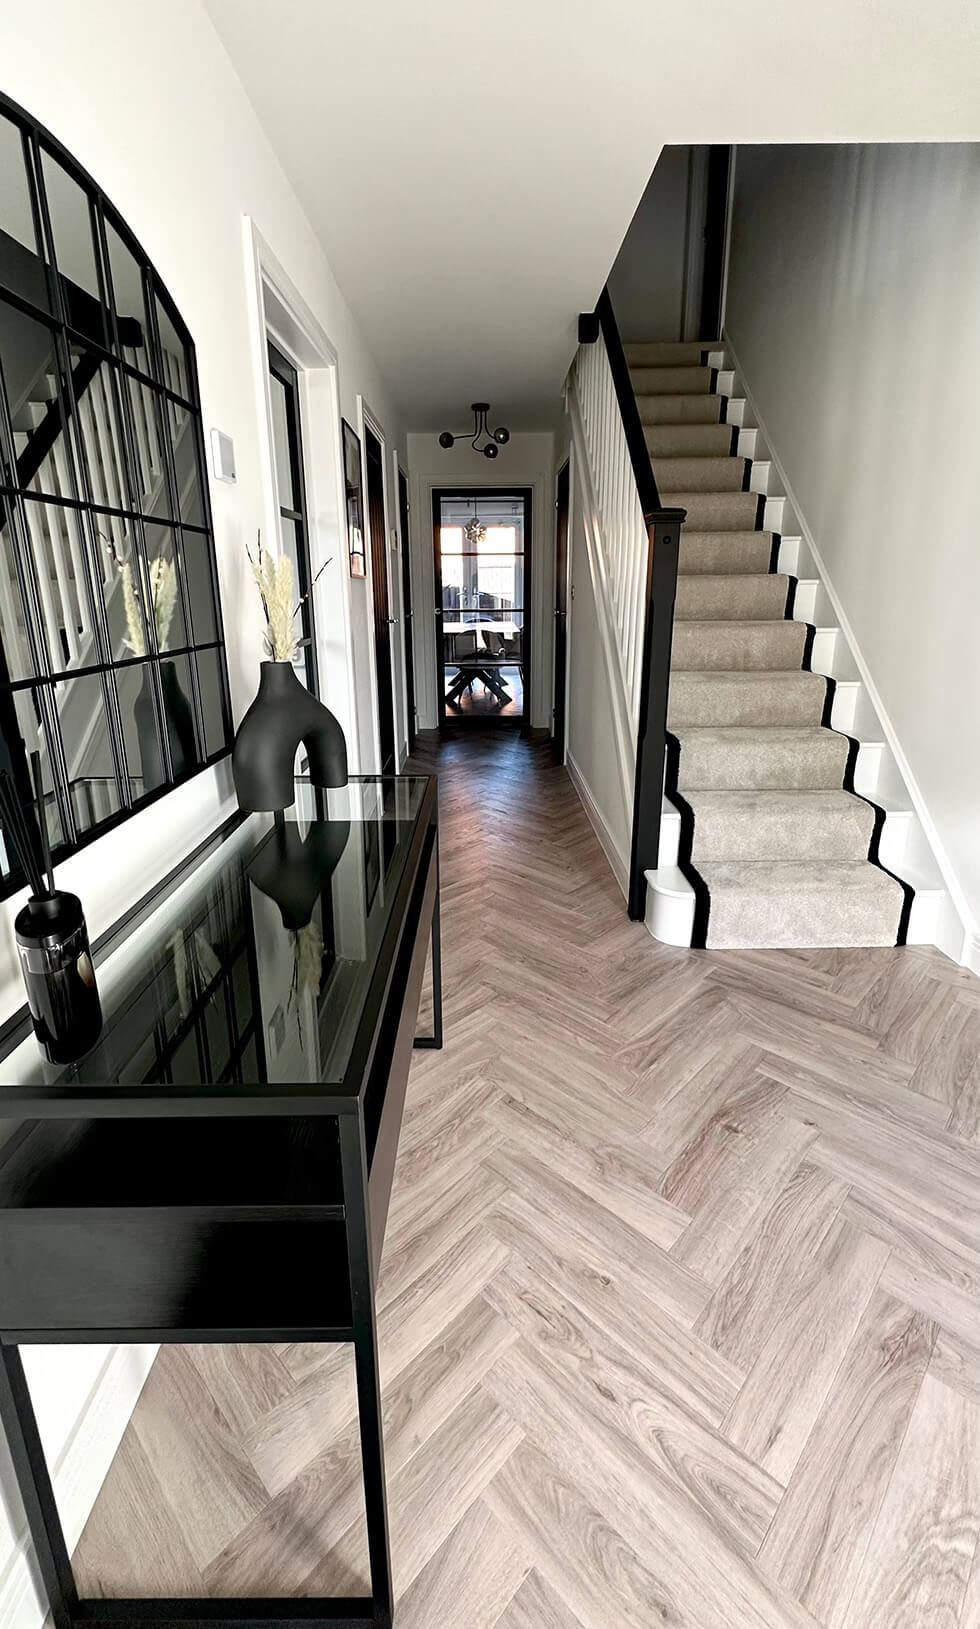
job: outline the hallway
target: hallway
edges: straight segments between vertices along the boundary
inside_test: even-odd
[[[626,919],[622,898],[570,783],[548,749],[503,730],[440,743],[424,737],[411,767],[440,774],[446,1049],[415,1054],[379,1290],[389,1497],[400,1629],[660,1629],[978,1629],[980,1614],[980,983],[934,951],[695,952],[666,948]],[[157,1362],[75,1556],[85,1593],[311,1593],[360,1589],[365,1567],[351,1370],[346,1349],[295,1346],[168,1348]]]

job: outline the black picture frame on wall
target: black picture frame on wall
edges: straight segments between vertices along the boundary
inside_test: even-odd
[[[365,547],[363,517],[363,495],[361,449],[360,439],[347,420],[342,420],[343,457],[345,488],[345,504],[351,577],[362,578],[366,577]]]

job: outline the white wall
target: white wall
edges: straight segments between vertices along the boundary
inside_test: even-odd
[[[980,920],[980,506],[978,502],[977,381],[980,369],[980,149],[977,145],[740,148],[737,152],[726,324],[734,352],[804,525],[810,532],[974,922]]]
[[[674,341],[699,335],[695,332],[699,317],[700,271],[703,260],[703,185],[706,151],[685,146],[664,146],[611,270],[608,284],[620,332],[625,341]],[[689,213],[700,205],[700,230],[694,226],[693,241]]]
[[[494,462],[476,455],[465,441],[447,450],[438,445],[438,431],[408,435],[408,471],[410,483],[415,675],[418,728],[429,729],[438,727],[432,499],[433,488],[526,487],[532,488],[531,647],[530,723],[535,728],[550,728],[553,690],[554,514],[555,437],[552,432],[515,432]],[[464,412],[453,427],[460,428],[467,420]]]
[[[234,711],[240,717],[256,689],[262,630],[258,601],[246,576],[245,548],[263,519],[262,441],[253,359],[252,319],[242,220],[250,216],[337,351],[341,412],[356,426],[358,394],[363,393],[385,428],[389,449],[405,447],[397,409],[349,313],[327,261],[202,8],[193,0],[121,6],[113,0],[53,0],[43,8],[10,7],[4,24],[0,87],[52,130],[94,176],[138,236],[167,285],[195,339],[206,435],[215,424],[234,437],[238,484],[212,483],[211,493]],[[230,778],[225,764],[198,777],[65,865],[61,880],[81,893],[94,934],[160,877],[232,806]],[[120,1429],[136,1396],[147,1354],[60,1348],[30,1363],[42,1429],[54,1450],[85,1440],[84,1418],[102,1418],[107,1406]],[[11,1514],[0,1526],[0,1612],[39,1625],[41,1614],[15,1547],[20,1518],[6,1479],[1,1482]],[[370,668],[364,648],[367,585],[348,582],[342,553],[321,583],[320,594],[352,593],[352,625],[361,628],[354,653],[359,718],[370,705]],[[89,1444],[79,1465],[60,1466],[58,1490],[76,1487],[71,1523],[76,1532],[109,1460]],[[24,999],[13,954],[12,919],[20,901],[13,899],[0,910],[0,1017]],[[324,665],[326,698],[348,683],[343,664],[350,655],[332,643]],[[113,1432],[101,1433],[111,1458]],[[358,742],[348,741],[356,765]]]

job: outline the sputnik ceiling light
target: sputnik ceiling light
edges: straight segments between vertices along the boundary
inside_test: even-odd
[[[499,447],[504,445],[510,440],[510,431],[502,426],[490,430],[488,423],[490,403],[477,402],[470,405],[474,416],[474,430],[457,434],[447,431],[442,432],[438,438],[440,446],[447,449],[453,446],[457,440],[469,439],[474,451],[482,452],[485,457],[492,459],[498,456]]]

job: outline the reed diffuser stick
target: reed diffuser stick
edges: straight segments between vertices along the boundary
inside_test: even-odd
[[[42,864],[46,875],[49,894],[54,895],[55,891],[54,875],[46,816],[40,753],[36,750],[31,753],[31,768],[37,812],[37,821],[40,835]]]
[[[31,887],[32,893],[36,898],[45,897],[47,892],[38,863],[35,847],[29,831],[15,783],[9,771],[5,768],[0,774],[0,815],[6,835],[10,838]]]

